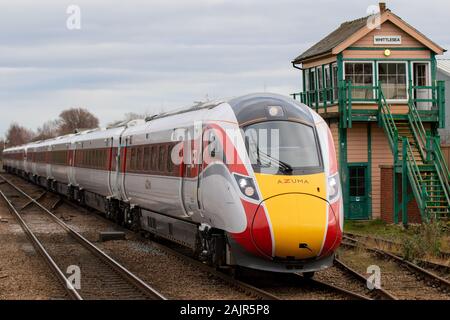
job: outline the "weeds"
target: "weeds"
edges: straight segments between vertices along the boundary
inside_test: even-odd
[[[429,223],[425,223],[415,227],[415,229],[413,233],[410,237],[404,238],[402,242],[403,246],[403,255],[406,260],[412,261],[423,258],[426,256],[439,256],[441,247],[441,239],[444,233],[444,226],[442,222],[434,221]]]

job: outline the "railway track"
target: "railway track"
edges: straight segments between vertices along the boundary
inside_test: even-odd
[[[0,175],[0,194],[36,249],[43,257],[57,278],[65,288],[68,298],[79,300],[88,299],[92,300],[111,299],[141,299],[162,300],[166,299],[163,295],[137,277],[90,242],[56,216],[42,204],[38,202],[43,196],[33,198],[23,191],[2,175]],[[78,269],[80,273],[79,281],[72,282],[70,276],[76,274]]]
[[[174,255],[180,259],[192,264],[201,270],[207,272],[237,288],[245,293],[258,299],[267,300],[306,299],[334,299],[347,300],[351,299],[356,300],[369,300],[371,299],[363,295],[332,284],[328,282],[315,279],[308,279],[299,274],[290,274],[282,275],[270,273],[259,272],[259,275],[263,274],[263,277],[259,276],[254,277],[254,271],[250,271],[246,272],[247,275],[236,277],[230,275],[221,270],[216,269],[193,258],[167,245],[152,241],[152,245],[167,253]]]
[[[349,250],[353,253],[344,254],[349,261],[354,264],[356,261],[360,261],[360,269],[363,265],[366,267],[370,264],[379,265],[381,269],[382,280],[384,290],[389,294],[399,299],[437,299],[450,300],[450,281],[437,274],[425,269],[394,254],[377,248],[368,247],[358,240],[352,239],[352,242],[348,237],[344,237],[344,241],[342,247],[344,251]],[[363,251],[358,253],[358,250]]]
[[[336,257],[334,262],[334,266],[330,269],[331,273],[327,273],[327,277],[332,280],[338,282],[345,282],[346,285],[353,284],[353,291],[358,292],[362,295],[374,300],[398,300],[398,298],[392,294],[388,292],[382,287],[378,288],[369,289],[367,285],[367,279],[365,276],[349,266],[345,263],[337,256]]]
[[[197,269],[209,274],[253,298],[263,300],[302,299],[310,299],[369,300],[373,297],[378,298],[376,295],[368,294],[364,288],[366,282],[360,281],[359,290],[354,290],[355,288],[351,286],[346,286],[336,285],[324,277],[320,279],[308,279],[299,274],[277,277],[273,278],[271,282],[264,285],[260,280],[256,281],[251,281],[251,279],[243,278],[239,279],[229,274],[201,262],[181,251],[174,249],[172,245],[147,239],[152,246],[187,263],[191,264]],[[35,195],[35,200],[42,206],[51,210],[56,208],[63,203],[65,203],[78,210],[84,211],[84,214],[89,211],[69,201],[40,187],[34,185],[38,190],[34,189],[32,193]],[[35,204],[31,199],[20,206],[25,210],[29,210]],[[106,221],[113,224],[99,215],[95,216]],[[348,276],[348,282],[355,281]],[[73,225],[76,229],[79,229],[77,225]],[[52,194],[57,197],[51,197]]]
[[[346,232],[344,235],[345,239],[349,241],[362,240],[367,243],[373,243],[378,246],[382,246],[386,248],[390,251],[397,253],[400,253],[402,249],[402,244],[398,242],[382,238],[368,235],[364,235]],[[450,252],[440,250],[439,256],[443,259],[446,260],[450,259]]]
[[[444,264],[422,259],[416,259],[413,264],[424,269],[427,271],[436,272],[437,276],[442,278],[449,282],[450,278],[450,266]],[[371,246],[366,242],[364,242],[346,234],[344,236],[344,240],[348,241],[354,244],[362,245],[373,249],[377,249],[380,251],[387,251],[380,248],[375,247]],[[397,257],[398,258],[403,260],[401,256],[396,254],[399,251],[391,250],[386,252]],[[369,237],[362,236],[361,239],[371,239],[374,237],[367,236]],[[380,243],[384,244],[385,239],[381,239]],[[393,243],[398,244],[394,242],[386,241],[389,243]]]

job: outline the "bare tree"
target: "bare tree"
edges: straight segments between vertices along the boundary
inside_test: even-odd
[[[3,155],[3,151],[5,147],[5,140],[1,138],[0,139],[0,162],[2,159]]]
[[[16,123],[12,123],[9,128],[6,134],[6,141],[8,141],[8,146],[15,146],[24,144],[30,142],[34,136],[34,133],[30,130],[24,127],[23,127]]]
[[[60,119],[58,120],[59,126],[59,134],[62,135],[74,132],[79,129],[91,129],[99,127],[99,121],[97,117],[90,113],[87,109],[81,108],[73,108],[64,111],[59,115]]]
[[[59,121],[57,120],[50,120],[46,122],[43,125],[37,129],[37,132],[35,137],[33,140],[35,141],[49,139],[58,136],[59,126]]]

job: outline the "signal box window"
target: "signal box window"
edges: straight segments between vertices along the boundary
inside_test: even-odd
[[[373,63],[345,63],[345,81],[351,81],[352,86],[368,87],[366,88],[360,88],[352,90],[352,97],[358,99],[373,99]]]

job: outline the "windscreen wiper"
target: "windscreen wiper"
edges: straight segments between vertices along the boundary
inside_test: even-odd
[[[286,173],[292,172],[293,170],[292,166],[287,163],[275,158],[264,152],[259,150],[257,147],[258,159],[260,158],[260,155],[262,155],[267,159],[271,161],[276,162],[279,168],[281,168],[282,171]]]

